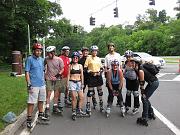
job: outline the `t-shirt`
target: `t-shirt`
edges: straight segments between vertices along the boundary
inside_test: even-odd
[[[105,56],[105,61],[104,66],[108,68],[109,69],[113,68],[111,66],[111,62],[115,60],[116,60],[120,63],[118,64],[121,65],[121,57],[119,53],[115,52],[114,54],[110,54],[110,53]]]
[[[87,58],[84,65],[85,69],[87,67],[89,71],[94,72],[99,72],[101,67],[102,67],[101,60],[99,57],[95,56],[95,57],[90,56],[88,57]]]
[[[25,66],[25,71],[28,72],[29,72],[30,80],[31,85],[34,87],[40,87],[45,85],[44,74],[44,59],[40,57],[37,57],[33,55],[31,56],[30,56],[26,59]]]
[[[56,56],[54,56],[53,59],[48,58],[48,56],[45,60],[46,64],[46,72],[45,76],[46,80],[52,80],[52,78],[56,76],[60,71],[61,70],[64,68],[64,64],[62,59]],[[56,78],[59,79],[61,78]]]
[[[62,56],[58,56],[63,60],[64,64],[64,72],[62,73],[63,77],[63,78],[67,78],[69,69],[70,61],[69,57],[67,57],[63,55],[60,55]]]

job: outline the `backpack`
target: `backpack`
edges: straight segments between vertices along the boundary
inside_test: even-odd
[[[144,68],[150,73],[153,75],[155,75],[159,73],[159,68],[155,65],[151,63],[145,63],[144,65],[143,63],[143,68]]]

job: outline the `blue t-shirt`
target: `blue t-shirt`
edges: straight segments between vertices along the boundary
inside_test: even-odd
[[[30,78],[30,82],[33,87],[40,87],[45,85],[44,74],[44,59],[41,57],[37,57],[33,55],[31,56],[29,56],[26,60],[25,67],[25,71],[28,72],[29,72]]]

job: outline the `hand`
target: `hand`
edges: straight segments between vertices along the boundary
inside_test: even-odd
[[[84,87],[84,84],[81,84],[81,89],[85,88]]]
[[[33,93],[32,89],[32,85],[30,84],[28,84],[27,87],[28,93],[32,94]]]

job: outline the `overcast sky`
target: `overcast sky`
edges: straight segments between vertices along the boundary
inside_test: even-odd
[[[63,13],[63,17],[67,18],[67,19],[71,20],[71,24],[75,25],[79,25],[83,26],[86,31],[90,31],[91,29],[95,27],[99,27],[101,24],[105,24],[107,26],[119,24],[123,24],[127,25],[128,24],[133,24],[136,19],[137,14],[145,14],[145,11],[149,8],[153,8],[159,11],[163,10],[164,8],[166,11],[168,16],[175,17],[176,11],[173,10],[173,8],[178,5],[176,4],[177,0],[155,0],[156,4],[155,6],[150,6],[149,4],[149,0],[117,0],[117,8],[118,6],[119,12],[119,18],[114,18],[114,13],[113,9],[116,7],[116,3],[115,0],[56,0],[56,2],[59,2],[62,8]],[[94,26],[90,26],[89,23],[89,19],[91,15],[96,18],[96,25]]]

